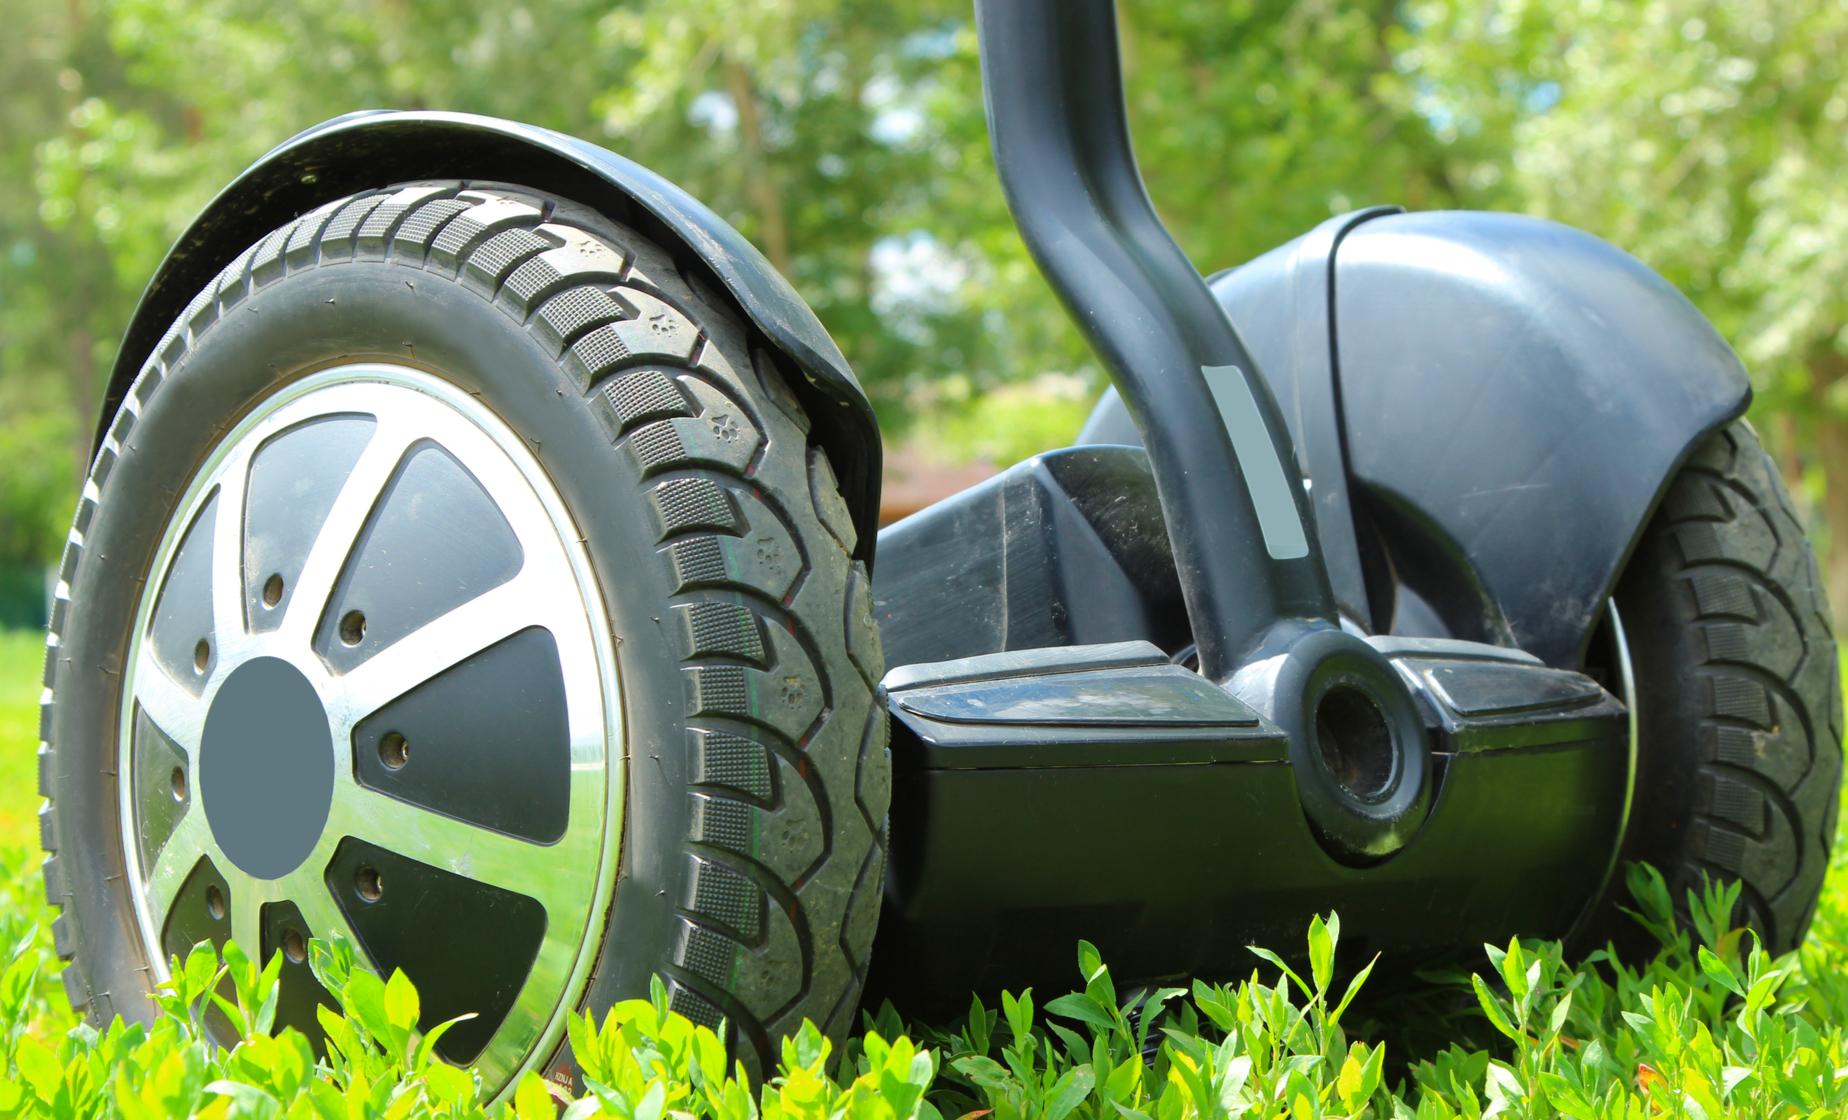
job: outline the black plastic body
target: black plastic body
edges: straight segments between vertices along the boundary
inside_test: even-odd
[[[1466,643],[1384,643],[1379,650],[1413,689],[1433,751],[1435,804],[1421,831],[1389,861],[1362,866],[1333,859],[1303,811],[1288,745],[1278,727],[1146,644],[1134,642],[1003,654],[893,670],[885,682],[894,724],[895,791],[887,900],[868,992],[919,1014],[951,1014],[965,1007],[968,991],[1068,983],[1070,946],[1081,936],[1097,943],[1122,983],[1239,974],[1253,966],[1246,943],[1295,944],[1309,914],[1338,909],[1355,950],[1418,957],[1522,934],[1564,934],[1601,884],[1620,817],[1628,712],[1588,678]],[[1476,697],[1459,711],[1447,697]]]
[[[859,535],[859,558],[870,563],[877,520],[882,453],[877,423],[870,404],[838,348],[803,300],[756,248],[697,199],[650,170],[591,143],[532,125],[461,113],[367,111],[335,118],[292,137],[258,160],[215,198],[176,243],[145,291],[117,354],[96,435],[97,447],[135,375],[186,303],[232,259],[269,230],[325,202],[368,188],[429,178],[513,183],[565,197],[639,229],[661,243],[681,246],[714,285],[730,293],[767,345],[782,354],[802,376],[793,383],[842,484]]]
[[[1142,640],[1175,655],[1192,641],[1149,459],[1140,448],[1101,446],[1046,453],[894,525],[881,534],[879,547],[886,558],[874,584],[874,609],[889,666],[898,667],[998,652]]]
[[[959,1010],[968,990],[1067,982],[1072,941],[1093,939],[1126,983],[1246,970],[1246,942],[1295,943],[1309,913],[1340,909],[1351,946],[1414,955],[1570,929],[1611,874],[1633,770],[1629,712],[1578,668],[1608,592],[1673,470],[1697,439],[1742,411],[1750,392],[1737,360],[1679,293],[1622,253],[1562,226],[1494,215],[1358,212],[1206,284],[1167,235],[1144,192],[1126,131],[1112,0],[977,0],[985,95],[1001,178],[1028,247],[1117,382],[1076,447],[1042,455],[879,534],[874,600],[889,666],[882,697],[893,719],[890,875],[870,990],[919,1013]],[[571,198],[679,246],[802,376],[795,385],[847,491],[863,561],[872,561],[880,460],[878,431],[861,387],[807,306],[740,235],[681,190],[619,156],[541,128],[449,113],[389,113],[343,117],[287,141],[224,191],[175,248],[145,294],[114,371],[106,417],[180,306],[241,249],[291,215],[362,188],[433,177],[509,181]],[[1391,782],[1349,790],[1319,716],[1323,700],[1343,690],[1373,711]]]
[[[1243,342],[1154,212],[1134,160],[1126,125],[1113,0],[978,0],[976,10],[989,129],[1003,186],[1023,238],[1042,271],[1111,373],[1134,420],[1145,436],[1202,673],[1223,681],[1281,618],[1333,620],[1334,608],[1286,427]]]
[[[870,991],[920,1011],[953,1012],[951,991],[1063,982],[1067,944],[1090,937],[1127,981],[1220,974],[1249,968],[1245,942],[1293,943],[1309,914],[1336,908],[1361,948],[1416,958],[1517,935],[1566,936],[1609,876],[1624,817],[1633,746],[1625,708],[1578,671],[1612,585],[1667,483],[1693,444],[1744,409],[1750,389],[1738,361],[1685,299],[1632,258],[1586,234],[1519,216],[1374,211],[1345,216],[1212,282],[1212,289],[1257,355],[1292,429],[1340,610],[1405,680],[1425,721],[1432,775],[1428,816],[1390,859],[1339,858],[1312,823],[1304,742],[1230,731],[1211,718],[1111,722],[1111,706],[1073,703],[1073,683],[1102,696],[1093,643],[1135,643],[1184,664],[1190,653],[1152,470],[1127,410],[1111,395],[1086,427],[1088,444],[1039,456],[884,531],[874,604],[895,669],[888,678],[895,764],[891,878]],[[971,673],[1033,671],[982,706],[917,692],[969,690]],[[1145,709],[1194,710],[1179,697],[1150,701],[1146,669],[1117,671]],[[1303,645],[1242,670],[1313,676]],[[1037,712],[1039,723],[977,714]]]
[[[1461,638],[1526,649],[1552,665],[1577,667],[1623,564],[1675,469],[1701,437],[1744,412],[1752,389],[1738,358],[1686,298],[1642,263],[1603,241],[1556,223],[1516,215],[1461,212],[1402,214],[1386,210],[1347,216],[1214,279],[1212,289],[1258,356],[1302,453],[1329,572],[1343,609],[1375,632]],[[1079,438],[1086,443],[1139,443],[1141,438],[1120,401],[1108,393]]]

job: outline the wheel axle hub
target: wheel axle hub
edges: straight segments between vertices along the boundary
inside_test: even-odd
[[[311,683],[297,668],[276,657],[258,657],[234,669],[218,692],[205,721],[200,750],[201,800],[214,839],[231,863],[257,879],[278,879],[297,868],[314,848],[326,825],[334,789],[334,755],[326,713]],[[272,796],[276,790],[288,790],[288,797]]]

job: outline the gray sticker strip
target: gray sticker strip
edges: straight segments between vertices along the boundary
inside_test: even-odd
[[[1246,377],[1238,366],[1202,366],[1202,370],[1230,438],[1254,507],[1269,556],[1278,560],[1302,558],[1309,554],[1306,535],[1277,450],[1262,419]]]

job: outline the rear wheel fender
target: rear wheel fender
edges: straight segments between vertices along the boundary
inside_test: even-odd
[[[1320,231],[1213,279],[1213,287],[1284,407],[1299,452],[1332,444],[1320,428],[1327,414],[1304,403],[1334,401],[1344,473],[1333,473],[1327,457],[1302,463],[1323,517],[1331,491],[1350,491],[1367,586],[1341,588],[1344,608],[1359,598],[1377,630],[1515,644],[1556,665],[1577,665],[1628,557],[1678,467],[1704,438],[1744,412],[1752,390],[1738,358],[1686,298],[1642,263],[1599,239],[1553,222],[1515,215],[1469,212],[1373,213],[1330,238]],[[1081,438],[1089,442],[1139,442],[1113,393],[1105,397]],[[1333,263],[1306,271],[1326,280],[1331,299],[1303,299],[1304,250]],[[1343,539],[1322,526],[1325,547]],[[1305,347],[1305,332],[1323,339]]]

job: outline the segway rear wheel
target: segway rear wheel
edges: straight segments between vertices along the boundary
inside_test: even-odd
[[[1841,796],[1842,712],[1836,645],[1815,559],[1780,478],[1749,425],[1741,420],[1717,432],[1699,446],[1671,483],[1618,586],[1615,601],[1634,686],[1636,764],[1631,809],[1619,859],[1648,862],[1661,872],[1684,919],[1687,894],[1709,880],[1740,883],[1739,920],[1756,930],[1774,953],[1795,948],[1811,921],[1829,861]],[[1621,870],[1587,926],[1593,940],[1644,951],[1646,937],[1621,907],[1630,905]]]

